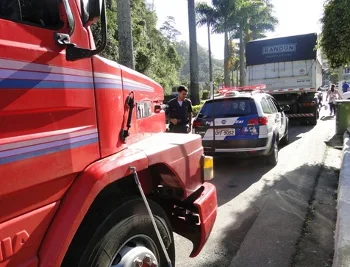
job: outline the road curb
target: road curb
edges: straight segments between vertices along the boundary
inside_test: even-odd
[[[348,130],[344,135],[342,157],[342,162],[340,172],[338,191],[337,216],[336,228],[335,233],[335,250],[333,262],[333,267],[345,267],[350,266],[350,142],[349,127]]]

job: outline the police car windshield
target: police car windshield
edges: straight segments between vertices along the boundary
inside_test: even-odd
[[[199,116],[203,118],[212,118],[214,114],[214,118],[222,118],[242,116],[252,115],[257,113],[257,110],[254,101],[250,99],[230,98],[228,99],[218,99],[213,101],[211,100],[206,102],[203,106],[200,112]]]

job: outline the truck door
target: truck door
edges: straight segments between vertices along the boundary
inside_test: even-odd
[[[64,14],[59,13],[63,8],[62,1],[40,0],[3,0],[0,4],[0,171],[1,175],[0,184],[0,240],[2,245],[0,253],[0,265],[4,266],[11,262],[10,266],[26,265],[26,261],[37,261],[37,253],[40,243],[57,206],[57,202],[63,195],[77,174],[90,163],[99,157],[98,136],[96,124],[95,106],[91,63],[91,59],[66,62],[64,48],[55,43],[54,32],[69,33],[68,24]],[[88,48],[89,44],[87,32],[76,24],[71,40],[79,46]],[[14,244],[15,238],[20,232],[23,239],[18,239],[21,244]],[[79,21],[78,11],[74,10],[75,21]],[[22,249],[12,250],[11,239],[14,247]],[[2,240],[10,240],[4,246]],[[23,243],[29,238],[29,243]]]

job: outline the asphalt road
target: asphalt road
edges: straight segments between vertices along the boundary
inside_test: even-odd
[[[321,118],[316,126],[301,126],[292,122],[289,129],[290,144],[280,149],[278,165],[272,169],[265,165],[261,159],[255,158],[244,160],[240,160],[229,158],[215,158],[215,178],[212,183],[216,185],[218,196],[218,216],[214,228],[206,245],[199,256],[192,259],[188,257],[193,245],[189,242],[176,234],[176,267],[203,267],[207,266],[234,267],[259,267],[270,266],[283,267],[289,265],[307,213],[308,204],[325,155],[326,147],[324,141],[332,137],[334,133],[335,122],[333,117],[327,117],[329,111],[322,110]]]

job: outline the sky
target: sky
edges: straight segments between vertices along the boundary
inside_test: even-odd
[[[323,12],[323,4],[324,0],[272,0],[272,4],[274,5],[275,15],[279,19],[279,24],[276,28],[275,32],[267,33],[267,37],[275,37],[302,34],[315,32],[320,33],[322,25],[319,21],[321,19]],[[176,27],[181,33],[179,40],[189,41],[188,24],[187,0],[145,0],[149,3],[154,3],[154,8],[158,17],[158,29],[168,16],[174,16],[176,23]],[[213,56],[219,59],[223,59],[224,55],[223,56],[224,36],[215,34],[217,35],[212,35],[212,48]],[[197,42],[202,46],[206,48],[208,47],[207,31],[206,27],[197,27]],[[196,0],[196,3],[201,2],[206,2],[210,4],[212,0]]]

